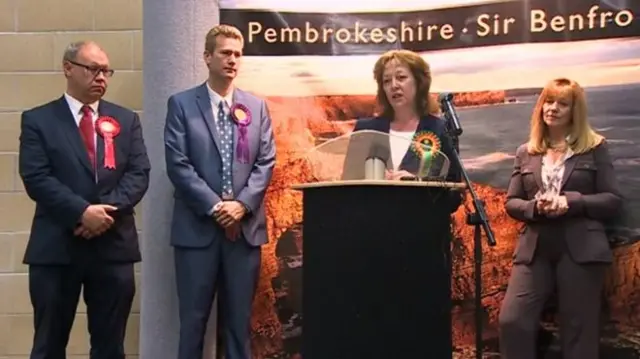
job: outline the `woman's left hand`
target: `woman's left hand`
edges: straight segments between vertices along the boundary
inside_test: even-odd
[[[547,207],[545,212],[547,216],[552,217],[557,217],[565,214],[568,210],[568,205],[566,196],[556,196],[548,207]]]

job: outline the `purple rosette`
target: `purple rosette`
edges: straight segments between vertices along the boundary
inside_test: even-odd
[[[236,102],[231,108],[231,115],[237,126],[239,132],[237,145],[236,149],[238,161],[246,164],[249,160],[249,146],[247,132],[247,127],[251,124],[252,118],[251,113],[245,105]]]

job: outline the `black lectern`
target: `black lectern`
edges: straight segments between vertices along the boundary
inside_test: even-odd
[[[447,197],[450,191],[465,188],[462,183],[364,180],[358,181],[337,181],[297,185],[293,187],[303,191],[303,262],[303,359],[393,359],[418,358],[443,359],[452,357],[451,320],[451,307],[450,216]]]

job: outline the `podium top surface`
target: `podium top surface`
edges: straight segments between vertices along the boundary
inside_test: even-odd
[[[291,185],[293,189],[300,190],[314,188],[336,187],[359,186],[378,186],[401,187],[420,187],[441,188],[445,188],[453,190],[463,190],[467,187],[465,183],[459,182],[431,181],[411,181],[389,180],[340,180],[336,181],[325,181],[305,183]]]

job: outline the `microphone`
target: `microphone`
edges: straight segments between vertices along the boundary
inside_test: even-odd
[[[450,131],[451,135],[456,136],[460,136],[463,132],[462,128],[453,104],[452,102],[453,98],[453,94],[449,93],[441,93],[438,97],[438,101],[440,102],[441,108],[444,113],[447,122],[447,126]]]
[[[367,157],[365,161],[365,179],[370,180],[384,180],[387,163],[390,156],[389,149],[384,146],[380,145],[373,145],[370,149],[369,155]]]

